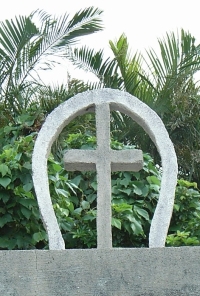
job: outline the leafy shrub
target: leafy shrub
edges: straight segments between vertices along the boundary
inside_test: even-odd
[[[179,246],[183,245],[187,246],[192,245],[200,245],[200,194],[197,188],[197,184],[195,182],[191,182],[181,179],[178,182],[176,189],[175,201],[174,205],[174,209],[168,236],[166,242],[168,246]]]
[[[3,146],[0,156],[0,249],[21,249],[48,248],[47,237],[41,221],[31,176],[31,157],[36,135],[34,120],[28,128],[24,129],[25,123],[20,124],[17,128],[11,125],[1,130],[0,137],[4,138],[4,143],[9,143]],[[112,172],[112,223],[113,247],[148,247],[148,235],[151,221],[156,206],[160,188],[161,172],[155,165],[150,155],[144,153],[144,168],[139,172]],[[48,169],[50,193],[59,225],[66,243],[66,248],[87,248],[96,247],[96,210],[97,185],[95,172],[66,172],[61,161],[51,153],[48,162]],[[179,180],[176,189],[176,196],[173,215],[167,239],[167,246],[199,245],[200,239],[200,228],[199,224],[200,212],[200,195],[196,184],[183,180]],[[87,149],[96,149],[96,138],[89,133],[68,134],[66,139],[62,141],[62,149],[82,148]],[[112,149],[130,149],[135,147],[127,147],[113,140],[111,143]]]
[[[24,137],[21,137],[12,144],[9,144],[3,147],[3,151],[0,155],[0,249],[27,249],[37,247],[44,247],[46,244],[45,239],[47,237],[40,219],[37,202],[35,198],[33,187],[31,172],[31,156],[34,143],[35,133]]]

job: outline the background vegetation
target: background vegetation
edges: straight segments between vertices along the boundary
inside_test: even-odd
[[[75,42],[84,35],[102,30],[101,11],[94,8],[88,8],[76,13],[71,20],[66,14],[56,20],[42,11],[37,11],[26,17],[20,17],[0,24],[0,68],[1,72],[0,83],[0,249],[19,249],[48,248],[47,236],[41,221],[31,176],[31,158],[35,139],[39,130],[47,115],[58,105],[77,93],[90,89],[106,87],[116,88],[135,95],[157,112],[164,122],[175,147],[178,158],[179,170],[179,179],[177,185],[173,215],[165,246],[200,245],[200,194],[198,189],[199,175],[199,85],[195,76],[199,69],[199,45],[195,45],[195,38],[188,32],[181,30],[180,35],[167,34],[165,39],[159,41],[160,55],[150,49],[145,58],[138,53],[131,54],[126,36],[122,34],[116,42],[110,41],[113,57],[104,58],[103,50],[95,51],[86,47],[74,48]],[[116,172],[112,174],[112,219],[113,247],[148,247],[148,235],[151,222],[158,198],[162,171],[158,153],[148,136],[126,115],[113,112],[111,122],[111,149],[128,149],[141,148],[144,153],[144,168],[139,172]],[[52,152],[48,162],[49,184],[53,205],[67,248],[87,248],[96,247],[96,174],[92,172],[66,172],[63,168],[62,157],[65,150],[73,148],[88,149],[95,149],[96,143],[94,114],[87,114],[72,121],[63,131],[52,147]],[[42,69],[53,67],[56,55],[69,59],[77,66],[95,73],[100,82],[96,83],[79,81],[68,77],[68,84],[55,87],[42,84],[39,74]]]

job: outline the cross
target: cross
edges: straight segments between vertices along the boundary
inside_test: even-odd
[[[96,119],[96,126],[97,148],[96,150],[90,150],[72,149],[67,151],[64,156],[64,163],[66,171],[88,171],[97,170],[97,248],[101,249],[112,248],[112,241],[111,218],[112,214],[111,209],[111,171],[139,171],[143,166],[143,160],[142,151],[137,149],[129,150],[112,150],[110,147],[110,107],[108,103],[100,103],[95,105]]]

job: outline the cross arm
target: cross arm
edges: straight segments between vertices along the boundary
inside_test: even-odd
[[[64,156],[64,166],[67,171],[96,171],[96,165],[97,161],[101,162],[101,157],[106,155],[106,152],[103,153],[97,150],[89,150],[73,149],[67,151]],[[143,166],[143,158],[142,151],[137,149],[123,150],[111,150],[110,148],[109,154],[107,158],[107,163],[111,163],[111,171],[139,171]]]
[[[143,155],[141,150],[133,149],[130,149],[126,150],[112,150],[111,157],[111,170],[114,171],[134,171],[136,172],[142,169],[143,167]]]
[[[64,166],[67,171],[95,171],[96,169],[96,164],[97,154],[96,150],[86,150],[76,149],[72,149],[65,152],[63,160],[64,160]]]

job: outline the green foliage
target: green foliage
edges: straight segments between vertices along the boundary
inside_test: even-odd
[[[74,64],[95,74],[100,82],[90,85],[91,88],[107,87],[120,89],[126,91],[135,96],[148,105],[160,116],[164,123],[174,144],[178,159],[179,169],[179,174],[182,178],[199,182],[200,134],[200,124],[199,115],[200,111],[199,96],[199,84],[195,75],[200,70],[199,44],[196,44],[194,36],[182,29],[179,34],[172,33],[166,34],[165,38],[158,40],[159,46],[159,52],[152,49],[148,50],[145,58],[140,54],[136,53],[132,55],[130,49],[127,38],[123,33],[116,41],[110,41],[110,47],[114,57],[103,59],[103,50],[95,51],[85,47],[74,50],[70,57]],[[150,138],[146,136],[142,129],[129,117],[123,114],[113,113],[115,120],[115,139],[126,144],[134,144],[152,155],[157,164],[161,161],[157,151]]]
[[[167,36],[166,40],[158,40],[161,53],[159,57],[153,50],[149,50],[147,63],[150,74],[143,71],[142,56],[138,54],[131,56],[126,36],[122,35],[116,42],[110,41],[110,46],[115,58],[104,60],[102,50],[95,52],[85,47],[64,53],[63,49],[69,48],[78,37],[101,29],[99,18],[101,11],[90,8],[77,13],[71,21],[67,22],[67,14],[58,19],[53,19],[45,13],[40,11],[40,27],[36,27],[33,21],[34,13],[27,18],[21,17],[13,21],[0,24],[0,39],[2,46],[0,53],[1,86],[0,113],[0,249],[28,249],[48,247],[47,237],[41,221],[31,176],[31,157],[35,138],[46,115],[62,102],[75,94],[88,88],[109,87],[124,90],[138,97],[156,111],[163,120],[175,145],[179,163],[179,174],[182,179],[178,180],[173,214],[166,243],[167,246],[183,246],[200,245],[200,194],[196,183],[190,180],[198,181],[199,154],[199,87],[194,81],[194,73],[199,70],[199,45],[195,46],[195,39],[188,33],[181,31],[180,39],[173,34]],[[94,113],[74,119],[61,134],[54,144],[48,162],[49,187],[53,205],[61,231],[66,243],[66,248],[87,248],[96,247],[97,184],[95,172],[66,172],[63,168],[62,157],[65,149],[95,149],[96,145]],[[144,168],[139,172],[112,172],[112,230],[114,247],[147,247],[149,230],[159,194],[162,168],[155,165],[151,156],[144,152]],[[40,65],[40,57],[60,52],[80,67],[91,70],[99,79],[99,83],[85,85],[81,81],[68,79],[68,86],[49,87],[39,84],[36,78],[32,79],[32,71],[37,71],[36,65]],[[159,165],[158,153],[149,138],[144,136],[144,132],[129,117],[118,112],[112,112],[111,123],[111,149],[134,149],[133,144],[150,153]],[[50,69],[54,62],[52,59],[44,65]]]
[[[146,80],[155,90],[154,98],[151,106],[161,117],[169,133],[170,137],[174,144],[177,153],[180,175],[181,177],[186,178],[190,181],[193,180],[199,181],[199,146],[200,148],[199,135],[200,126],[199,115],[199,85],[194,75],[200,69],[199,48],[200,45],[195,43],[195,38],[188,32],[181,30],[180,34],[169,33],[166,37],[158,40],[160,51],[158,54],[153,50],[148,51],[148,60],[146,60],[150,73]]]
[[[53,155],[49,159],[48,168],[50,187],[51,196],[53,204],[54,209],[57,217],[60,228],[66,241],[66,248],[79,248],[90,247],[96,244],[96,232],[95,227],[96,209],[92,206],[92,202],[96,197],[96,193],[94,197],[91,192],[87,199],[85,198],[82,187],[87,185],[87,177],[80,175],[75,176],[74,178],[70,178],[69,174],[64,170],[60,163],[54,160]]]
[[[0,233],[0,249],[27,249],[44,247],[47,243],[46,238],[46,233],[41,222],[37,202],[34,195],[31,171],[31,156],[34,143],[35,133],[24,137],[20,137],[11,144],[5,145],[0,156]]]
[[[41,84],[40,74],[40,70],[52,69],[55,64],[55,56],[64,57],[64,51],[70,51],[72,46],[78,41],[80,37],[102,30],[102,26],[100,16],[102,11],[93,7],[89,7],[79,11],[70,19],[68,14],[55,18],[43,11],[37,10],[27,17],[21,16],[17,17],[13,20],[8,20],[0,23],[0,70],[1,74],[0,79],[0,101],[1,119],[0,126],[9,120],[15,122],[15,116],[21,114],[30,107],[30,104],[36,100],[39,94],[44,93],[45,86]],[[50,94],[49,88],[47,86],[46,93]],[[43,99],[42,105],[45,104]],[[37,24],[35,23],[35,17]]]
[[[32,181],[31,172],[31,156],[36,135],[34,131],[37,120],[29,116],[21,116],[18,120],[18,127],[10,125],[0,130],[0,136],[4,143],[0,157],[0,249],[20,249],[47,248],[48,244],[46,234],[41,221]],[[147,247],[149,229],[159,194],[161,175],[161,171],[154,163],[150,155],[144,153],[144,168],[139,172],[112,172],[112,223],[113,247]],[[66,248],[87,248],[96,247],[96,218],[97,210],[96,205],[97,191],[96,172],[66,172],[63,167],[62,161],[58,160],[51,153],[48,163],[49,187],[53,205],[58,221],[61,230],[66,243]],[[195,183],[180,179],[177,184],[174,210],[166,243],[168,246],[199,245],[200,239],[200,194]],[[62,149],[96,149],[96,138],[93,132],[83,133],[89,130],[90,121],[93,127],[93,117],[88,114],[84,118],[87,127],[83,130],[82,125],[77,129],[78,133],[68,134],[67,138],[62,142]],[[111,145],[112,149],[134,149],[134,147],[126,146],[113,139]],[[73,122],[71,126],[73,131]]]
[[[76,79],[72,79],[68,74],[67,84],[66,85],[60,84],[62,85],[45,86],[41,86],[41,87],[37,89],[37,95],[34,100],[34,102],[37,101],[37,105],[40,110],[46,114],[48,114],[52,112],[55,108],[68,99],[78,93],[88,90],[88,86],[83,83],[84,82]],[[32,103],[31,106],[32,108]]]
[[[197,189],[197,185],[195,182],[191,182],[181,179],[180,179],[177,186],[176,191],[176,195],[173,214],[169,230],[169,234],[167,238],[167,245],[171,246],[190,245],[200,245],[200,194]]]
[[[150,222],[156,205],[159,192],[159,187],[161,175],[160,174],[153,164],[153,160],[148,154],[144,154],[144,166],[142,171],[138,172],[118,172],[112,174],[112,198],[113,224],[113,245],[116,246],[131,247],[148,246],[148,235],[150,227]]]
[[[177,230],[177,232],[173,234],[168,235],[166,240],[166,244],[169,246],[173,247],[186,246],[193,246],[200,245],[200,242],[199,237],[193,237],[191,236],[191,232],[187,231],[189,232],[181,231]]]

